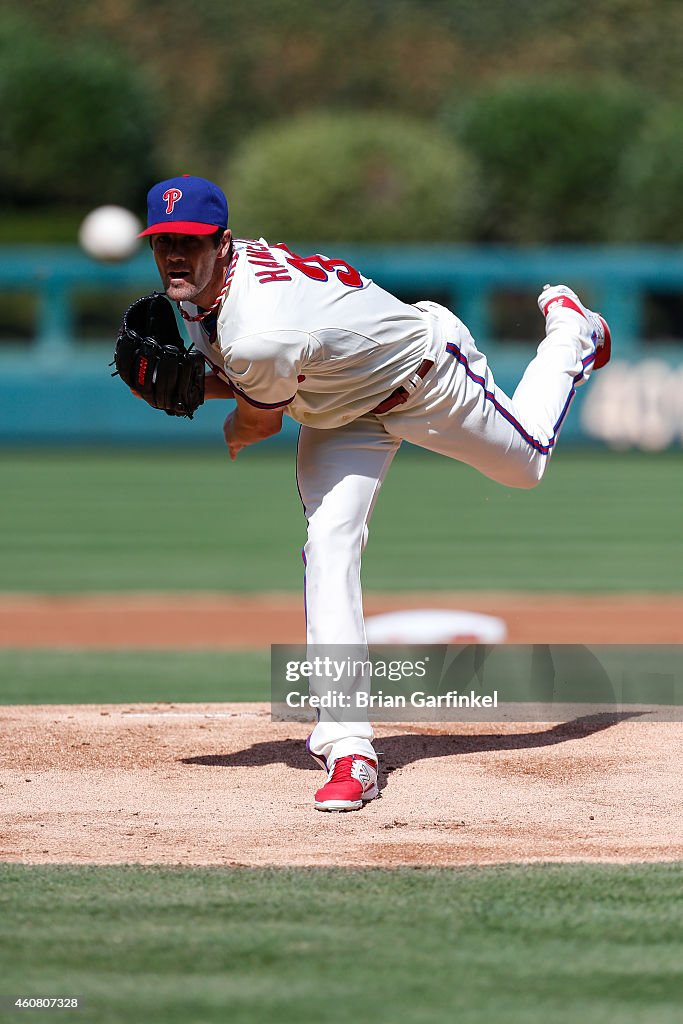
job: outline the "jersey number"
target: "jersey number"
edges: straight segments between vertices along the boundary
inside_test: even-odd
[[[272,247],[281,249],[289,253],[286,262],[309,278],[321,282],[328,281],[330,273],[335,273],[340,283],[349,287],[358,288],[362,287],[363,282],[360,273],[346,262],[340,259],[329,259],[320,255],[314,255],[302,257],[294,253],[283,243],[277,243]]]

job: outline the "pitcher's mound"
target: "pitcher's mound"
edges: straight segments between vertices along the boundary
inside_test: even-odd
[[[421,726],[386,724],[378,729],[376,747],[381,753],[383,795],[360,811],[335,816],[314,811],[311,799],[323,776],[303,749],[307,726],[271,723],[267,706],[254,704],[179,705],[6,707],[1,712],[2,735],[0,782],[4,812],[0,860],[29,863],[118,863],[220,865],[453,865],[539,860],[666,860],[683,858],[678,795],[683,789],[683,767],[680,756],[683,725],[599,715],[561,724],[457,724]]]

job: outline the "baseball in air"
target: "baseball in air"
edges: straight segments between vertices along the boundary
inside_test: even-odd
[[[137,251],[140,241],[137,236],[142,229],[141,223],[130,210],[115,205],[104,205],[93,210],[85,217],[79,228],[78,240],[83,250],[93,259],[109,262],[116,262],[128,259]]]

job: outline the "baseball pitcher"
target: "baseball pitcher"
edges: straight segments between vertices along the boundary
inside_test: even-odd
[[[399,300],[341,259],[293,253],[284,243],[234,239],[228,226],[228,205],[222,190],[206,179],[185,175],[156,184],[148,194],[148,236],[167,299],[157,294],[137,301],[124,317],[115,357],[117,371],[134,392],[170,414],[191,416],[205,398],[235,398],[236,406],[225,421],[224,436],[232,460],[244,448],[280,431],[285,413],[300,423],[296,475],[309,531],[304,549],[307,644],[346,644],[363,659],[366,652],[360,573],[372,510],[389,467],[403,440],[467,463],[503,485],[533,488],[544,475],[576,389],[610,358],[610,330],[602,317],[584,307],[576,294],[565,286],[546,286],[538,299],[546,334],[511,398],[500,390],[465,324],[449,310],[429,300],[412,305]],[[378,762],[369,721],[347,721],[334,710],[322,710],[306,746],[328,777],[314,798],[318,810],[353,811],[378,795]],[[185,349],[167,300],[178,304],[194,348]],[[348,680],[348,691],[370,688],[363,674]]]

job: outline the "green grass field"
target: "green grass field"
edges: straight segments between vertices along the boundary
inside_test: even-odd
[[[293,451],[264,455],[254,450],[231,464],[222,452],[77,453],[57,451],[0,453],[4,495],[0,512],[0,589],[9,591],[195,590],[300,590],[302,575],[300,550],[305,538],[305,525],[296,488]],[[365,589],[518,589],[583,591],[680,590],[683,585],[683,532],[679,526],[683,495],[683,454],[641,455],[559,452],[540,488],[529,492],[502,488],[464,466],[431,454],[405,449],[393,465],[377,505],[364,562]]]
[[[673,1024],[680,1021],[681,965],[683,958],[683,868],[679,865],[647,866],[550,866],[447,870],[182,870],[121,867],[89,869],[0,866],[0,937],[3,949],[2,996],[75,995],[84,1001],[83,1012],[60,1012],[59,1019],[100,1024],[137,1020],[173,1024],[294,1024],[316,1016],[363,1022],[506,1024]],[[48,1013],[3,1013],[2,1020],[46,1019]]]
[[[322,1015],[360,1022],[422,1024],[674,1024],[680,1020],[683,950],[683,865],[541,865],[459,870],[240,870],[0,866],[0,1020],[45,1020],[48,1012],[11,1009],[10,996],[78,995],[86,1002],[83,1011],[60,1011],[58,1019],[93,1024],[145,1021],[169,1024],[287,1024]],[[304,524],[295,484],[293,454],[249,454],[233,465],[221,454],[195,452],[87,453],[2,453],[3,501],[0,510],[0,589],[5,591],[218,590],[301,589]],[[365,560],[365,589],[681,590],[683,455],[642,456],[561,453],[538,491],[517,492],[498,487],[463,466],[423,453],[400,454],[378,503]],[[29,703],[267,700],[268,652],[5,651],[0,652],[0,704]]]
[[[0,649],[0,704],[22,704],[187,702],[270,701],[270,651],[236,651],[54,650]]]

